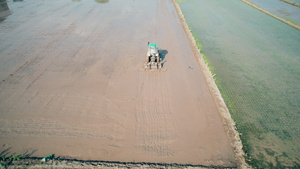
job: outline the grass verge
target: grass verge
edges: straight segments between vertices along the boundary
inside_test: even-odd
[[[300,4],[298,3],[287,0],[280,0],[280,1],[290,4],[294,6],[300,7]]]
[[[277,144],[284,146],[282,139],[290,138],[289,133],[285,130],[276,128],[276,127],[273,128],[267,125],[272,124],[280,125],[276,123],[273,123],[272,118],[265,118],[269,116],[277,116],[278,118],[285,117],[280,114],[279,115],[280,109],[272,109],[266,105],[262,111],[268,112],[268,115],[258,114],[264,116],[261,118],[266,120],[249,121],[249,120],[245,118],[241,118],[241,111],[242,109],[245,115],[254,116],[250,114],[252,109],[244,109],[248,107],[239,107],[238,102],[233,98],[241,96],[236,93],[230,94],[228,88],[223,84],[224,80],[222,76],[218,77],[214,77],[215,82],[218,88],[222,94],[222,96],[230,112],[232,118],[234,119],[239,132],[241,133],[240,137],[242,141],[243,145],[243,149],[246,154],[246,160],[248,164],[255,168],[299,168],[299,163],[286,164],[285,160],[288,161],[290,157],[285,152],[289,151],[279,149],[270,143],[276,143],[276,141],[270,140],[278,137],[280,142]],[[269,94],[266,92],[265,88],[260,81],[258,81],[252,85],[255,86],[261,86],[255,89],[261,94],[259,95],[250,95],[250,100],[262,100],[268,98]],[[190,38],[188,34],[192,34],[193,41],[191,46],[195,43],[200,53],[202,46],[197,37],[201,40],[201,35],[200,37],[193,33],[197,31],[197,27],[194,29],[193,25],[191,24],[192,27],[188,26],[189,30],[186,31],[188,38]],[[201,52],[201,56],[204,60],[207,67],[209,67],[211,73],[213,74],[214,71],[207,58]],[[248,102],[249,100],[246,99],[242,101]],[[276,22],[273,18],[267,18],[272,20]],[[246,72],[245,74],[248,79],[247,72]],[[282,156],[287,157],[282,159]],[[253,153],[255,149],[256,153]],[[185,27],[183,22],[184,29]]]
[[[268,15],[269,15],[279,20],[284,23],[293,27],[299,30],[300,30],[300,25],[294,22],[292,22],[283,18],[279,17],[278,16],[271,13],[262,8],[261,8],[253,3],[252,3],[247,0],[242,0],[242,1],[251,6],[267,14]]]
[[[178,0],[172,0],[175,7],[176,11],[184,30],[192,48],[194,55],[196,58],[201,69],[212,96],[214,99],[218,109],[224,125],[225,130],[229,137],[232,145],[235,157],[236,163],[239,168],[250,168],[248,164],[245,161],[245,154],[243,150],[243,146],[236,128],[235,122],[234,122],[221,94],[216,84],[215,76],[213,73],[213,68],[210,66],[209,61],[205,55],[201,51],[202,46],[197,38],[190,29],[178,4]]]

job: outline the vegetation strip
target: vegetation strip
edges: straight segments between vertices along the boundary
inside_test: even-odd
[[[214,77],[207,64],[203,55],[200,50],[201,49],[201,45],[197,39],[192,34],[187,24],[183,14],[177,2],[178,1],[172,0],[183,27],[190,42],[192,49],[205,78],[206,82],[215,101],[223,121],[226,133],[230,136],[232,146],[234,150],[235,157],[237,164],[238,168],[250,168],[248,164],[245,161],[245,154],[243,150],[243,146],[236,128],[235,124],[227,107],[215,82],[213,77]]]
[[[48,156],[48,160],[44,160],[39,157],[23,157],[17,158],[14,156],[8,157],[6,158],[2,156],[0,160],[0,167],[7,168],[28,168],[26,167],[33,168],[100,168],[104,167],[111,168],[172,168],[176,167],[181,168],[217,168],[222,169],[233,168],[237,168],[235,167],[210,166],[196,165],[187,164],[167,163],[162,163],[140,162],[130,162],[108,161],[86,160],[71,159],[69,158],[58,157],[54,158],[55,154]]]
[[[290,4],[294,6],[300,7],[300,3],[299,5],[298,3],[287,0],[280,0],[280,1]]]
[[[271,13],[262,8],[261,8],[253,3],[252,3],[247,0],[242,0],[242,1],[251,6],[267,14],[268,15],[269,15],[283,22],[284,23],[285,23],[299,30],[300,30],[300,25],[284,19],[280,17],[278,17],[278,16]]]

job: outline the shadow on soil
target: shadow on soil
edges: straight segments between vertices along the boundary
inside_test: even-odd
[[[1,159],[0,160],[3,161],[4,159],[13,157],[18,158],[16,157],[22,158],[20,157],[25,158],[30,158],[34,153],[38,151],[38,149],[28,150],[21,154],[18,154],[15,152],[10,151],[12,150],[12,147],[6,147],[8,148],[4,148],[3,150],[0,150],[0,155]]]
[[[160,60],[161,64],[162,68],[163,67],[165,62],[166,62],[165,57],[168,53],[168,51],[166,50],[159,50],[160,58],[161,56],[161,62]]]
[[[4,144],[0,150],[0,168],[6,168],[10,166],[23,166],[25,163],[26,165],[31,164],[32,159],[39,159],[35,157],[32,157],[33,154],[38,151],[38,149],[28,150],[21,154],[17,154],[17,152],[14,152],[12,147],[6,147]]]
[[[0,23],[6,19],[6,17],[10,15],[11,13],[7,4],[6,0],[0,0]]]

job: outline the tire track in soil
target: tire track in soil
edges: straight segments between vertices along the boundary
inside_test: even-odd
[[[150,156],[161,156],[159,157],[174,156],[174,151],[170,147],[171,142],[176,139],[176,135],[170,109],[168,92],[166,88],[166,78],[164,73],[158,73],[142,72],[140,75],[141,80],[140,89],[140,95],[139,102],[136,107],[136,129],[135,133],[137,140],[137,145],[139,146],[141,153]]]
[[[23,67],[16,73],[21,79],[14,79],[15,75],[0,86],[0,104],[1,116],[0,133],[5,137],[0,137],[0,141],[8,144],[16,150],[24,150],[38,147],[37,157],[51,152],[60,155],[83,160],[101,160],[127,162],[137,161],[142,162],[152,162],[173,163],[201,165],[220,165],[231,166],[235,164],[231,162],[231,149],[227,144],[222,125],[218,120],[218,113],[208,92],[189,45],[178,19],[174,14],[175,10],[171,1],[153,1],[144,0],[140,1],[120,1],[116,3],[112,1],[108,4],[95,5],[93,1],[82,1],[77,3],[69,3],[71,8],[65,6],[66,1],[53,3],[45,1],[40,8],[49,9],[59,9],[52,15],[47,12],[22,23],[13,30],[3,30],[11,36],[2,37],[10,43],[15,43],[13,34],[41,19],[38,27],[33,25],[33,31],[24,30],[24,37],[17,41],[19,50],[14,46],[2,52],[10,55],[0,60],[4,62],[9,62],[12,66],[1,67],[7,75],[15,70],[27,61],[39,56],[35,61]],[[148,41],[156,43],[168,54],[164,57],[166,72],[139,72],[137,64],[142,63],[145,57],[144,45]],[[208,113],[213,124],[220,124],[210,128],[206,121]],[[223,154],[224,162],[218,162],[216,155]],[[218,144],[215,140],[222,140],[226,144]],[[19,62],[9,61],[12,57]],[[23,7],[30,11],[32,7]],[[7,81],[19,82],[11,84]],[[196,69],[191,70],[188,65]],[[71,5],[76,4],[77,8]],[[90,12],[91,7],[94,11]],[[63,13],[64,18],[60,17]]]
[[[120,140],[119,134],[123,132],[116,128],[111,129],[117,134],[101,133],[97,131],[98,130],[104,130],[98,127],[95,131],[95,128],[91,128],[89,125],[85,125],[77,126],[65,124],[57,121],[43,120],[42,119],[36,120],[15,120],[13,121],[0,119],[0,132],[1,136],[10,136],[14,135],[31,136],[54,137],[52,136],[75,137],[96,138],[100,138],[106,140],[111,141],[115,140],[116,141]]]

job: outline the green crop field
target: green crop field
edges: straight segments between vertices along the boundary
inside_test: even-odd
[[[263,13],[240,1],[234,0],[221,1],[217,0],[181,0],[177,1],[193,34],[201,46],[201,53],[204,53],[215,75],[216,82],[235,122],[238,130],[241,134],[241,137],[247,157],[247,162],[253,166],[259,168],[269,168],[300,167],[300,72],[300,31],[293,28]]]

